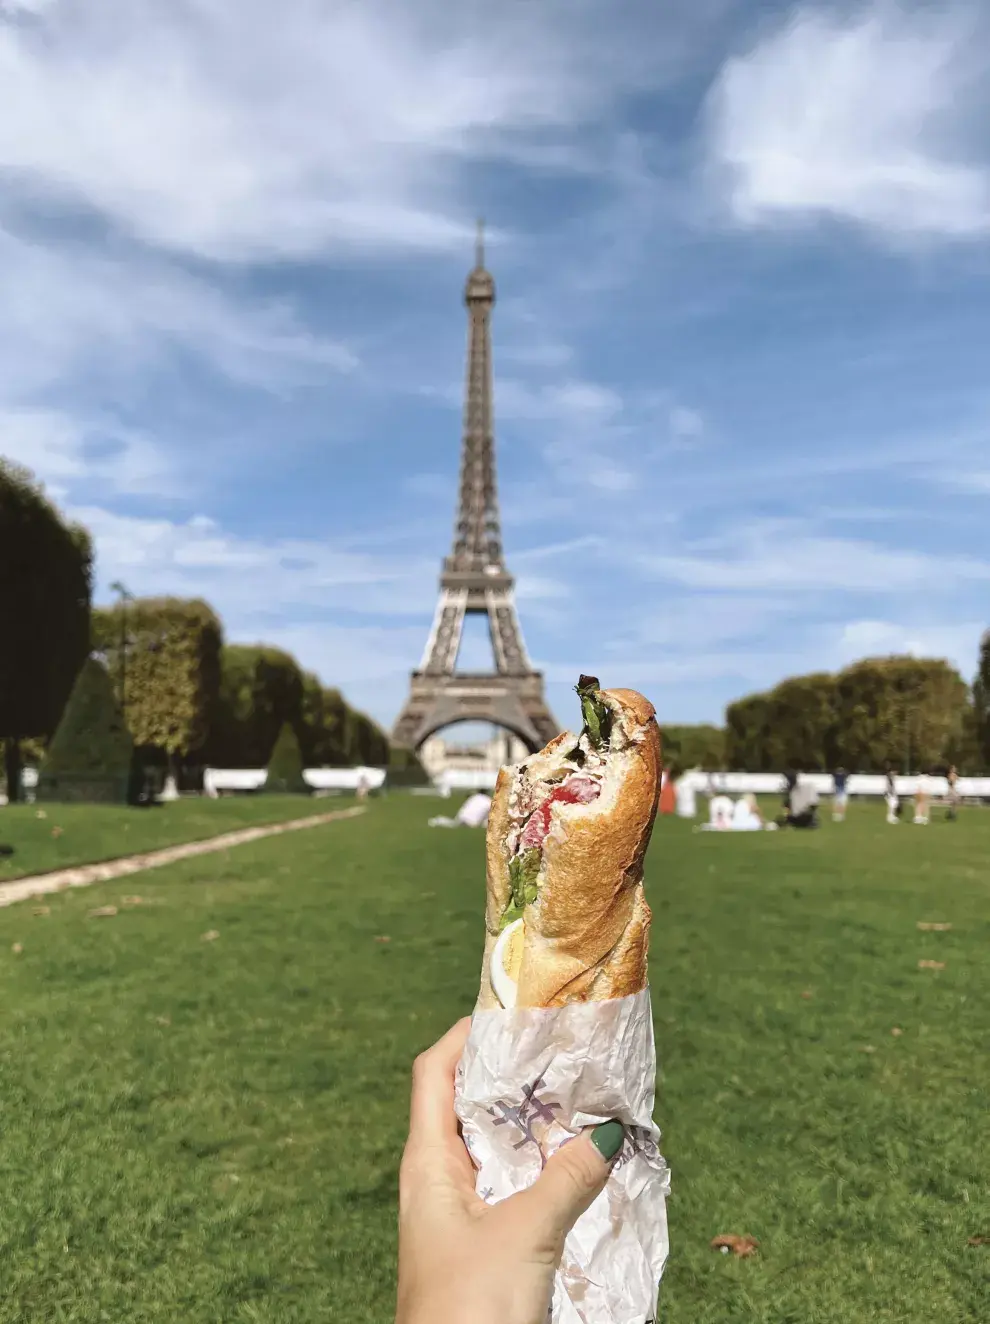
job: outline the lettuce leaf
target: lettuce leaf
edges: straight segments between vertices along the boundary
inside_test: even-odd
[[[538,895],[537,879],[541,863],[542,851],[538,848],[531,848],[522,852],[511,860],[509,866],[509,879],[511,891],[511,899],[501,919],[500,928],[504,929],[509,924],[522,917],[525,906],[534,902]]]
[[[612,718],[611,710],[598,696],[600,686],[598,678],[581,675],[575,689],[580,699],[584,726],[592,745],[596,750],[608,744],[611,730]]]

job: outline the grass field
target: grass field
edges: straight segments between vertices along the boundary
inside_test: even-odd
[[[76,804],[10,805],[0,808],[0,841],[15,847],[13,856],[0,856],[0,883],[22,876],[148,851],[188,841],[199,840],[241,828],[322,813],[351,802],[340,797],[315,800],[309,797],[268,794],[225,797],[215,800],[189,798],[150,807],[126,807]]]
[[[432,801],[391,797],[358,819],[196,860],[100,888],[48,898],[50,914],[36,916],[31,902],[0,912],[0,1079],[4,1108],[0,1156],[4,1193],[0,1232],[0,1321],[214,1324],[218,1321],[387,1324],[392,1313],[396,1168],[404,1138],[410,1058],[471,1007],[477,983],[482,889],[481,836],[425,828]],[[655,915],[651,981],[661,1069],[657,1113],[674,1179],[670,1215],[672,1255],[661,1299],[663,1324],[959,1324],[988,1318],[990,1247],[968,1247],[967,1238],[990,1233],[987,1163],[990,814],[968,811],[956,825],[885,828],[882,809],[853,809],[846,824],[807,834],[694,835],[679,821],[658,824],[647,877]],[[724,1231],[757,1236],[760,1253],[743,1261],[711,1252],[709,1238]],[[147,901],[110,919],[86,919],[91,907],[119,901],[124,889]],[[950,932],[918,932],[917,921],[951,921]],[[921,959],[945,962],[942,970],[919,970]]]

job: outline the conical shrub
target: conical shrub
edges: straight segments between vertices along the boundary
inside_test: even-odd
[[[133,749],[132,742],[105,666],[93,658],[88,658],[81,668],[57,729],[49,745],[40,771],[37,799],[53,801],[83,801],[103,803],[123,803],[127,800]]]
[[[264,788],[265,792],[286,793],[309,793],[309,788],[303,777],[303,762],[298,738],[290,723],[284,723],[280,731],[269,761],[267,776]]]

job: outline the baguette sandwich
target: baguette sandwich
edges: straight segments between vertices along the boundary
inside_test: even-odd
[[[634,690],[600,690],[598,679],[582,676],[577,687],[585,723],[579,736],[566,731],[519,765],[500,769],[487,828],[486,942],[478,1007],[557,1007],[576,1002],[601,1001],[631,995],[646,987],[650,910],[643,891],[643,862],[656,814],[661,776],[659,733],[652,704]]]

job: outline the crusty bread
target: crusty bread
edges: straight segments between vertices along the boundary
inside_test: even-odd
[[[645,987],[650,914],[642,887],[642,868],[656,813],[660,781],[660,741],[653,706],[634,690],[599,691],[614,717],[600,798],[588,804],[554,804],[551,829],[544,844],[538,898],[525,912],[524,943],[517,1002],[518,1006],[557,1006],[576,1001],[604,1000],[634,993]],[[488,825],[486,939],[479,1008],[500,1006],[489,979],[489,963],[510,892],[506,837],[511,828],[510,803],[518,768],[503,768],[499,775]],[[578,737],[565,732],[523,765],[535,777],[562,768]]]

